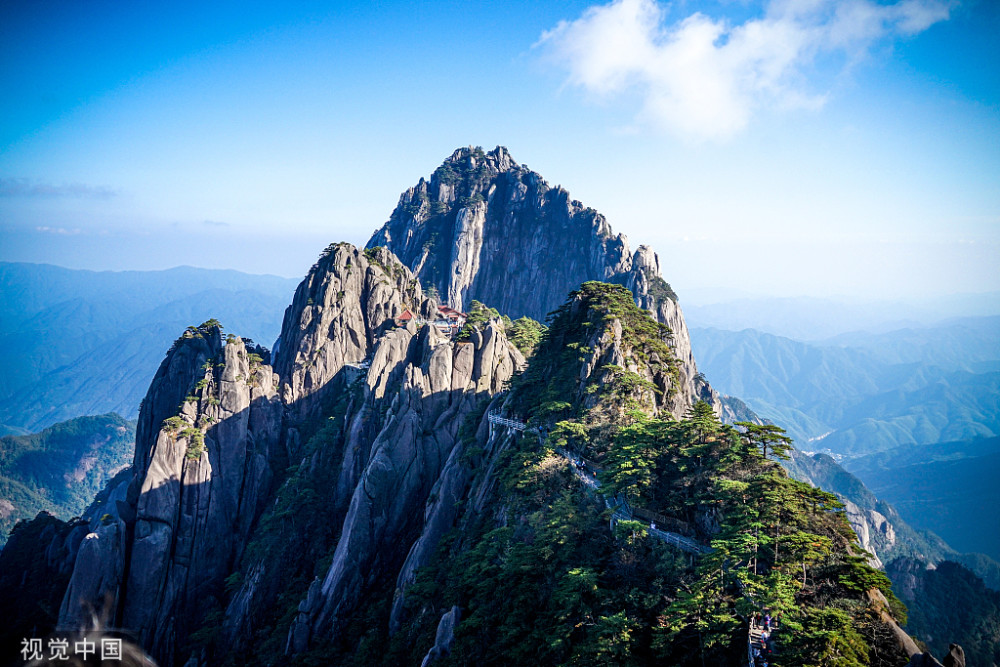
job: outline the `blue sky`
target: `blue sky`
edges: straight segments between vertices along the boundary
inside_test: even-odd
[[[42,262],[89,269],[158,269],[182,264],[301,276],[329,241],[362,242],[387,219],[401,191],[429,173],[458,145],[506,146],[516,158],[607,216],[616,230],[657,249],[665,274],[681,295],[723,290],[776,295],[859,295],[876,298],[1000,290],[1000,46],[1000,10],[994,2],[931,0],[778,0],[766,3],[623,0],[613,3],[427,3],[210,3],[7,2],[0,11],[0,260]]]

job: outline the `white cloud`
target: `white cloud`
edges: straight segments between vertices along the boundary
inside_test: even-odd
[[[68,228],[59,227],[37,226],[36,231],[43,233],[59,235],[68,235],[73,236],[81,234],[82,230],[78,228],[66,229]]]
[[[826,97],[807,86],[808,71],[822,55],[844,56],[849,63],[863,57],[871,46],[884,39],[916,34],[949,17],[951,0],[900,0],[894,4],[880,4],[871,0],[771,0],[761,16],[737,25],[696,12],[677,21],[667,21],[667,11],[655,0],[616,0],[610,4],[590,8],[575,21],[564,21],[542,35],[537,45],[545,51],[548,58],[568,71],[568,83],[600,98],[611,98],[628,91],[638,91],[642,99],[639,121],[694,139],[725,139],[744,129],[758,108],[820,108]]]

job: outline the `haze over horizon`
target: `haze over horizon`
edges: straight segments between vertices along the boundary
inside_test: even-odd
[[[40,262],[92,270],[157,269],[188,265],[301,277],[328,242],[344,240],[360,245],[387,219],[401,192],[427,175],[459,145],[507,146],[515,158],[606,216],[616,231],[659,252],[665,276],[681,295],[740,289],[753,295],[906,298],[1000,291],[1000,80],[999,7],[985,1],[713,2],[621,0],[605,5],[584,2],[473,7],[445,2],[416,10],[402,3],[271,6],[174,4],[166,8],[14,2],[0,8],[0,84],[7,112],[0,126],[0,261]]]

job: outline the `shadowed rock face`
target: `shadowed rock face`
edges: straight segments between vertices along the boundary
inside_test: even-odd
[[[385,249],[365,253],[344,243],[330,247],[300,286],[287,313],[274,365],[284,373],[280,378],[266,363],[266,349],[248,350],[236,336],[223,343],[218,326],[191,329],[169,350],[142,404],[132,479],[110,494],[111,517],[83,539],[62,606],[60,624],[70,627],[88,625],[90,609],[100,609],[105,598],[111,599],[114,623],[135,632],[150,653],[166,665],[186,658],[175,653],[205,616],[228,575],[235,571],[257,520],[271,496],[273,473],[301,460],[298,450],[301,429],[352,383],[363,382],[362,400],[350,404],[343,451],[300,463],[316,466],[327,458],[341,460],[331,515],[343,521],[342,538],[307,627],[328,634],[334,632],[341,615],[350,611],[377,563],[398,569],[421,529],[415,520],[455,448],[460,426],[483,400],[500,392],[524,361],[494,322],[464,343],[452,343],[432,327],[396,329],[392,319],[407,309],[425,317],[432,305],[421,297],[418,281]],[[246,614],[265,569],[261,562],[232,600],[225,626],[235,635],[253,628]]]
[[[961,646],[952,643],[949,648],[949,654],[944,657],[943,663],[944,667],[966,667],[965,653]]]
[[[358,364],[370,356],[378,337],[407,307],[419,311],[423,300],[419,284],[411,273],[386,249],[364,252],[348,244],[334,244],[328,248],[297,289],[291,305],[286,309],[279,345],[275,352],[274,369],[281,378],[280,393],[283,401],[293,412],[293,416],[301,419],[312,415],[322,403],[325,393],[334,390],[330,382],[346,364]]]
[[[231,337],[224,345],[218,326],[188,332],[172,348],[157,373],[141,409],[134,470],[125,498],[114,503],[112,519],[84,539],[60,613],[60,625],[68,627],[85,625],[90,608],[99,608],[106,595],[115,600],[115,623],[136,632],[146,648],[163,662],[171,664],[178,639],[188,636],[205,612],[208,599],[235,565],[270,488],[272,459],[279,441],[281,409],[271,368],[249,354],[240,338]]]
[[[429,177],[403,193],[388,222],[368,241],[368,248],[386,246],[417,276],[425,287],[433,285],[444,303],[461,310],[476,299],[514,318],[524,315],[540,320],[563,303],[568,293],[590,279],[623,284],[632,291],[637,303],[674,331],[673,348],[682,365],[677,406],[688,406],[700,398],[710,401],[721,414],[722,406],[719,397],[697,373],[686,324],[674,293],[661,276],[658,256],[647,246],[642,246],[632,255],[626,236],[614,233],[603,215],[575,200],[561,187],[551,188],[540,175],[515,162],[504,147],[488,152],[471,148],[457,150]]]
[[[345,447],[345,458],[338,485],[338,494],[349,494],[349,503],[332,563],[322,581],[317,580],[299,608],[299,616],[289,633],[289,652],[305,651],[313,637],[336,637],[343,618],[352,611],[373,581],[383,577],[398,579],[403,589],[415,570],[426,563],[442,534],[452,525],[438,509],[439,501],[458,500],[464,488],[468,471],[456,471],[456,458],[461,450],[458,430],[470,415],[482,416],[483,402],[502,391],[516,369],[524,364],[523,356],[506,339],[498,323],[491,323],[468,342],[454,342],[441,336],[433,327],[399,329],[386,334],[377,344],[365,381],[365,400],[347,421],[357,425],[385,411],[373,441],[365,430],[352,428]],[[422,517],[413,510],[429,505]]]

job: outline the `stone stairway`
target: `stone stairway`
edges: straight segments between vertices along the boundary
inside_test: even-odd
[[[763,656],[757,659],[756,665],[763,665],[765,660],[764,651],[764,645],[761,640],[763,627],[760,621],[755,622],[751,620],[748,636],[748,664],[753,667],[754,663],[753,658],[755,652],[760,652]],[[771,652],[775,653],[775,648],[771,640],[769,641]],[[774,628],[772,625],[770,635],[773,639],[774,633]]]

